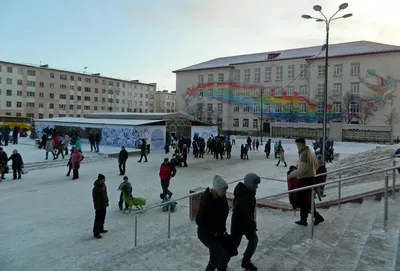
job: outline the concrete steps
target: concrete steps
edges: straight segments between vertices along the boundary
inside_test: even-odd
[[[252,261],[262,270],[300,270],[315,271],[348,270],[361,271],[400,270],[399,236],[400,214],[400,201],[389,200],[389,219],[387,228],[383,229],[383,201],[366,200],[361,204],[348,203],[341,206],[340,211],[337,206],[320,212],[326,220],[315,228],[315,236],[314,241],[310,240],[310,227],[302,227],[293,223],[298,219],[298,212],[295,217],[292,212],[284,213],[272,210],[258,210],[257,216],[258,224],[259,245]],[[196,237],[196,227],[193,222],[173,230],[171,239],[160,238],[156,241],[130,249],[125,252],[112,255],[105,255],[104,260],[84,268],[86,270],[122,270],[127,268],[134,270],[204,270],[208,259],[208,251]],[[239,250],[239,255],[230,261],[230,270],[241,270],[240,261],[248,240],[244,237]]]

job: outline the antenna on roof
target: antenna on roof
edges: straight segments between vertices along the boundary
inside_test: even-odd
[[[83,73],[86,73],[86,71],[88,67],[84,67],[84,69]]]

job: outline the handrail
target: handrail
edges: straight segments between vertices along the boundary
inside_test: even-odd
[[[167,202],[163,202],[165,203],[161,203],[150,206],[141,210],[138,210],[131,213],[136,214],[143,213],[149,210],[154,209],[158,207],[161,207],[169,203]],[[192,193],[188,195],[175,199],[171,200],[171,202],[175,202],[180,201],[184,199],[204,193],[204,191],[200,191],[198,192]],[[239,182],[244,179],[242,178],[237,180],[229,182],[228,181],[228,185],[231,184]]]
[[[374,174],[385,172],[393,170],[398,169],[400,168],[400,165],[399,165],[391,167],[377,170],[370,172],[348,177],[335,180],[326,182],[322,184],[316,184],[291,190],[287,190],[287,191],[271,195],[265,197],[257,198],[257,200],[272,198],[289,194],[302,191],[320,187],[323,185],[327,185],[342,182],[346,183],[355,178],[364,177]]]

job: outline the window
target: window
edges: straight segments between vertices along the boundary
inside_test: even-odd
[[[341,102],[334,102],[332,105],[332,109],[334,113],[342,113],[342,106]]]
[[[249,111],[249,104],[243,104],[243,108],[242,106],[243,110],[243,112],[246,113],[250,112]]]
[[[82,89],[82,87],[80,86],[78,86],[77,91],[81,91]]]
[[[217,106],[217,111],[219,112],[223,112],[223,104],[221,103],[220,102]]]
[[[254,104],[253,107],[253,112],[256,113],[260,113],[260,105],[258,104]]]
[[[276,87],[275,90],[275,96],[282,96],[282,87]]]
[[[209,89],[208,93],[208,97],[213,97],[214,95],[213,89]]]
[[[74,81],[74,76],[70,76],[70,81]]]
[[[49,114],[49,118],[53,118],[54,116],[54,114]]]
[[[218,76],[218,82],[224,82],[224,74],[223,73],[219,73]]]
[[[300,67],[300,78],[308,78],[308,65],[306,64],[301,64]]]
[[[33,118],[35,118],[35,114],[33,113],[26,113],[26,117]]]
[[[94,97],[94,101],[97,102],[98,102],[98,97]],[[125,104],[125,100],[123,100],[123,104]]]
[[[63,84],[61,84],[60,87],[60,89],[67,89],[67,86]]]
[[[39,85],[40,88],[44,88],[44,82],[40,82]]]
[[[243,123],[242,127],[245,128],[249,128],[249,119],[243,119]]]
[[[271,96],[271,88],[265,88],[264,91],[263,96],[267,97],[270,96]]]
[[[43,103],[39,103],[39,108],[44,108],[44,104]]]
[[[306,113],[307,111],[307,104],[303,103],[301,103],[299,107],[299,113]]]
[[[54,94],[52,93],[50,93],[49,96],[50,99],[54,99]]]
[[[334,94],[339,95],[343,94],[342,93],[342,83],[334,83]]]
[[[301,85],[299,88],[299,95],[302,96],[307,96],[308,94],[308,86],[306,85]]]
[[[18,117],[22,116],[22,114],[20,113],[16,113],[17,118]]]
[[[334,76],[342,76],[343,74],[343,65],[341,64],[337,64],[339,65],[334,65]]]
[[[18,68],[18,74],[23,75],[23,68]],[[1,68],[0,70],[1,72]]]
[[[259,89],[255,89],[254,92],[254,97],[259,97],[260,95],[260,90]]]
[[[351,76],[358,76],[360,73],[360,63],[351,63]]]
[[[91,107],[89,106],[84,106],[84,110],[91,110]]]
[[[67,80],[67,75],[63,74],[60,74],[60,80]]]
[[[70,90],[74,90],[74,86],[72,85],[70,85]]]
[[[317,85],[317,95],[323,95],[324,93],[324,91],[325,87],[323,83],[321,83]]]
[[[233,104],[233,112],[240,112],[240,105],[235,104],[234,106]]]
[[[356,83],[351,83],[350,94],[359,94],[359,84],[358,82]]]
[[[61,94],[60,93],[59,98],[62,99],[66,100],[66,95],[65,94]]]
[[[35,97],[35,92],[31,91],[28,91],[27,93],[27,97]]]
[[[258,128],[258,119],[253,119],[253,128],[256,129]]]
[[[44,117],[42,113],[39,113],[39,119],[43,119]]]
[[[44,93],[42,92],[40,92],[39,95],[40,98],[44,98]]]
[[[317,70],[317,76],[320,77],[324,77],[325,75],[325,65],[318,65]]]
[[[17,81],[17,85],[18,85],[22,86],[23,84],[23,80],[19,79]],[[44,83],[43,82],[43,84],[44,84]]]
[[[27,70],[27,75],[30,76],[36,76],[36,71],[34,70]]]
[[[208,83],[213,83],[214,82],[214,78],[213,74],[208,74]]]
[[[294,96],[294,87],[293,86],[289,86],[288,88],[287,86],[286,95],[289,96]]]
[[[17,91],[17,96],[22,96],[22,91]]]
[[[265,82],[268,82],[272,81],[272,67],[265,67]]]
[[[223,90],[222,89],[218,89],[217,93],[217,97],[220,98],[224,97],[223,96]]]
[[[85,96],[84,99],[84,101],[90,101],[91,99],[91,97]]]
[[[10,101],[6,101],[6,107],[12,107],[12,102]]]
[[[74,109],[74,105],[72,104],[70,104],[69,107],[70,110],[73,110]]]
[[[233,95],[234,97],[238,97],[239,95],[239,89],[233,89]]]
[[[74,96],[72,95],[70,95],[70,100],[73,101],[74,100]]]
[[[240,82],[240,70],[235,70],[234,73],[234,81],[236,82]]]
[[[28,107],[35,107],[35,103],[33,102],[27,102],[26,105]]]
[[[276,69],[276,80],[278,81],[283,80],[283,66],[277,66]]]
[[[12,79],[11,78],[7,78],[6,80],[7,84],[12,84]]]
[[[223,123],[223,118],[217,118],[217,123]],[[171,111],[174,112],[173,108]]]
[[[295,65],[289,65],[288,68],[288,79],[294,79],[295,77]]]
[[[50,78],[54,78],[54,73],[52,71],[50,74]]]
[[[91,91],[90,87],[85,87],[84,91],[87,92],[91,92]]]
[[[316,112],[318,113],[322,113],[323,112],[324,104],[320,102],[321,103],[317,103],[316,106]]]
[[[356,102],[352,102],[350,103],[350,107],[349,109],[351,113],[360,113],[360,104]]]
[[[8,96],[12,96],[12,90],[6,90],[6,95]]]
[[[233,119],[233,126],[234,128],[238,128],[239,126],[239,119]]]
[[[275,106],[275,113],[282,113],[283,112],[283,108],[282,105],[278,104],[276,105]]]
[[[45,76],[45,72],[43,71],[41,71],[40,74],[41,77],[44,77]]]
[[[52,89],[54,88],[54,83],[50,83],[49,87]]]
[[[50,103],[49,106],[50,109],[54,109],[54,104],[52,103]]]
[[[255,68],[254,71],[254,81],[256,82],[260,82],[261,72],[261,68]]]
[[[7,116],[11,116],[11,113],[10,112],[6,112],[5,115]]]
[[[85,82],[87,83],[91,83],[91,78],[85,78]],[[119,87],[119,83],[117,83],[118,88]]]
[[[244,72],[244,82],[250,82],[250,69],[245,69]]]
[[[66,109],[66,105],[64,104],[59,104],[59,109],[61,110],[65,110]]]
[[[213,104],[212,103],[208,103],[207,106],[207,112],[212,113],[213,111]]]
[[[203,84],[204,82],[204,75],[199,75],[198,78],[198,82],[199,84]]]
[[[243,92],[243,96],[248,97],[249,95],[249,90],[248,89],[244,89]]]
[[[17,102],[16,105],[17,108],[22,108],[22,102]]]
[[[264,104],[263,107],[263,113],[270,113],[270,104]]]
[[[27,86],[31,87],[35,87],[35,83],[37,82],[33,81],[29,81],[28,79],[27,84]]]
[[[13,73],[13,68],[11,67],[7,67],[7,72],[9,73]]]
[[[287,104],[286,107],[286,112],[291,113],[295,112],[294,111],[294,105],[292,104]]]

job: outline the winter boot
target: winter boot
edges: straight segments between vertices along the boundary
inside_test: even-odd
[[[259,269],[250,261],[242,261],[241,267],[246,270],[251,271],[256,271]]]
[[[306,220],[298,220],[300,221],[296,221],[295,223],[302,226],[307,226],[308,224]]]
[[[316,226],[323,222],[324,222],[324,218],[318,213],[315,214],[314,226]]]
[[[94,234],[94,238],[99,239],[103,238],[102,237],[100,234],[96,234],[95,236]]]

